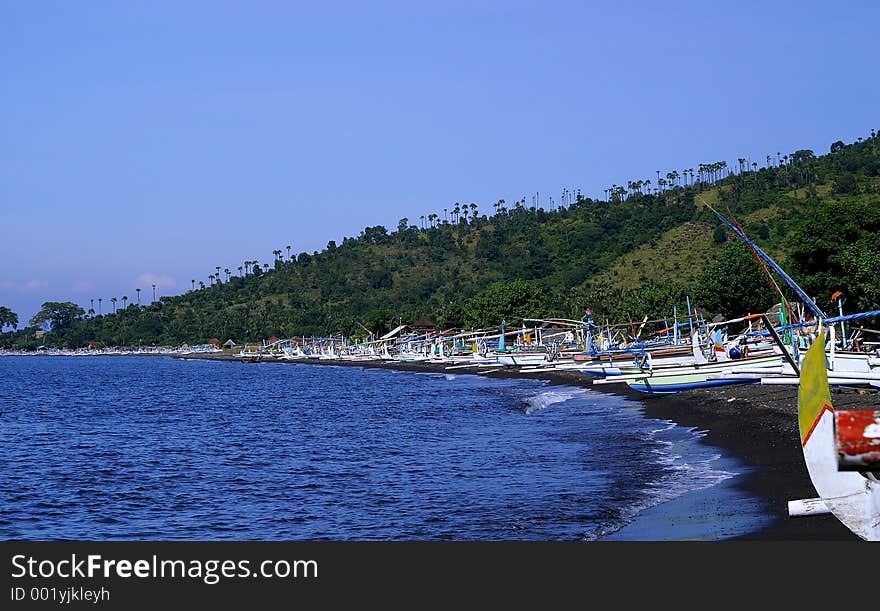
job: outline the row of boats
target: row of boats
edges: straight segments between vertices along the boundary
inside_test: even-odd
[[[641,392],[667,394],[696,388],[734,384],[798,384],[802,358],[821,330],[826,328],[829,384],[880,387],[880,342],[865,340],[867,330],[862,328],[846,333],[845,321],[880,315],[877,311],[781,326],[778,315],[764,313],[718,322],[705,322],[692,313],[681,323],[675,317],[672,324],[648,333],[643,330],[667,321],[643,321],[639,324],[597,325],[590,316],[580,321],[561,319],[526,319],[521,328],[508,331],[504,322],[500,328],[460,332],[408,333],[403,326],[382,337],[362,342],[351,342],[342,337],[291,338],[256,347],[244,347],[236,356],[251,361],[372,361],[433,364],[449,370],[468,370],[478,374],[500,369],[515,370],[523,373],[572,370],[590,377],[594,384],[624,384]]]
[[[179,346],[139,346],[127,347],[123,346],[99,347],[88,347],[73,349],[42,346],[31,350],[14,350],[0,349],[0,356],[117,356],[121,355],[130,356],[147,356],[151,355],[176,356],[194,355],[223,352],[216,345],[208,344],[191,345],[183,344]]]

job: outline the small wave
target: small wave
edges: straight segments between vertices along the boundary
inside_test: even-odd
[[[660,421],[664,426],[660,428],[652,429],[648,430],[648,435],[653,438],[658,433],[665,432],[674,428],[678,426],[674,421],[667,420]]]
[[[660,421],[668,427],[647,430],[647,437],[661,446],[652,450],[660,473],[659,477],[643,485],[641,499],[620,509],[617,519],[606,521],[585,533],[584,538],[588,540],[595,540],[611,534],[634,522],[642,512],[690,493],[709,488],[740,474],[716,467],[716,462],[723,458],[720,453],[702,454],[698,448],[698,440],[705,436],[705,431],[689,428],[684,431],[674,423],[667,421]],[[665,432],[677,436],[684,432],[687,437],[671,440],[662,438]]]
[[[524,411],[528,415],[547,408],[551,405],[564,402],[586,394],[586,389],[570,388],[558,389],[541,392],[531,397],[525,399],[526,406]]]
[[[451,381],[456,379],[457,376],[454,374],[450,374],[446,373],[448,374],[444,374],[447,381]]]

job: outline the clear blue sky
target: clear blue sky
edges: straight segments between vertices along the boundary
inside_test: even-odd
[[[90,299],[129,296],[140,286],[144,302],[157,280],[160,294],[177,294],[221,265],[234,270],[245,259],[271,260],[275,248],[312,251],[376,223],[393,229],[402,216],[417,224],[419,216],[473,200],[485,213],[499,197],[511,201],[536,192],[558,196],[564,186],[598,197],[606,186],[706,162],[809,148],[825,153],[833,140],[851,141],[880,127],[876,37],[880,5],[870,2],[433,2],[27,2],[0,0],[0,263],[0,304],[13,308],[24,324],[45,300],[73,300],[88,308]]]

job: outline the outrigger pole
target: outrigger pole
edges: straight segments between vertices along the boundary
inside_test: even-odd
[[[824,319],[828,318],[815,302],[799,286],[774,260],[752,241],[737,227],[708,204],[704,204],[713,211],[720,220],[746,243],[750,249],[764,260],[786,283],[798,296],[812,313],[818,318]]]

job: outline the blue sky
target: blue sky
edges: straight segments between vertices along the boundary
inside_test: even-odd
[[[810,148],[821,154],[835,140],[851,141],[880,126],[875,38],[880,6],[870,2],[740,2],[714,6],[701,2],[250,2],[0,2],[0,222],[5,231],[0,248],[0,304],[13,308],[24,324],[46,300],[73,300],[88,308],[90,298],[130,297],[141,287],[143,303],[157,282],[160,294],[178,294],[222,265],[234,270],[245,260],[271,261],[273,248],[314,251],[372,224],[389,226],[463,202],[476,202],[485,213],[497,199],[555,195],[568,188],[599,197],[606,186],[700,163]]]

